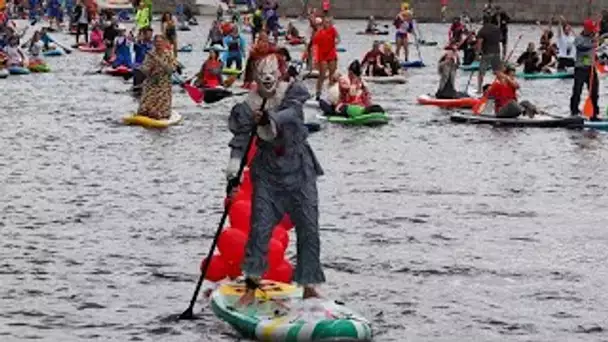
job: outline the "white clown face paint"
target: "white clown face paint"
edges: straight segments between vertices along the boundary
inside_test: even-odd
[[[258,62],[256,66],[255,80],[258,86],[257,91],[262,98],[271,98],[276,92],[280,78],[279,65],[279,61],[276,55],[269,55]]]

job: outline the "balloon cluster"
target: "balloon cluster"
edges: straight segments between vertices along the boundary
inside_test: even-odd
[[[210,281],[216,282],[228,278],[233,279],[242,275],[241,265],[245,256],[245,250],[251,227],[251,217],[252,209],[251,205],[252,187],[249,170],[245,169],[242,180],[237,193],[233,195],[229,211],[230,226],[224,228],[220,235],[217,246],[219,253],[212,256],[205,278]],[[285,251],[289,243],[289,236],[288,231],[295,226],[286,214],[281,221],[273,230],[269,244],[267,257],[268,269],[262,278],[287,283],[291,282],[293,274],[293,267],[289,261],[285,259]],[[207,260],[203,259],[201,269]],[[250,161],[254,152],[250,151]]]

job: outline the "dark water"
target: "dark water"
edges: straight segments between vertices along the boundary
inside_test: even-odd
[[[608,341],[607,248],[606,216],[607,142],[605,134],[583,131],[528,129],[498,129],[451,124],[443,111],[414,104],[417,95],[434,91],[437,79],[434,64],[442,47],[422,47],[423,58],[432,67],[408,71],[408,85],[373,85],[374,98],[396,118],[390,125],[375,129],[328,126],[310,139],[327,173],[320,181],[323,254],[328,280],[323,294],[349,303],[372,320],[379,341]],[[169,317],[185,310],[198,275],[198,263],[207,250],[221,212],[224,186],[222,171],[228,158],[226,116],[235,99],[211,106],[197,107],[182,93],[175,94],[175,107],[185,118],[183,124],[162,132],[122,126],[117,120],[137,106],[125,92],[129,85],[121,80],[101,75],[83,76],[84,71],[95,69],[99,56],[74,52],[71,56],[49,59],[55,73],[0,79],[2,111],[0,118],[0,195],[0,341],[234,341],[239,336],[215,318],[202,300],[195,309],[203,312],[201,321],[174,323]],[[522,97],[534,100],[543,108],[559,114],[566,114],[571,80],[524,81]],[[339,22],[348,51],[340,61],[344,68],[351,58],[360,58],[373,38],[350,34],[364,25],[360,22]],[[206,19],[198,30],[181,35],[181,42],[202,45],[209,23]],[[445,42],[446,25],[423,25],[424,38]],[[516,26],[511,35],[525,34],[518,50],[539,36],[533,27]],[[201,51],[180,58],[193,73],[203,58]],[[467,75],[461,75],[460,84],[466,84]]]

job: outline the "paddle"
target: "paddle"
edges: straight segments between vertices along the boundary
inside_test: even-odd
[[[478,115],[485,110],[487,104],[488,98],[487,94],[485,92],[482,97],[478,103],[473,107],[473,113]],[[511,58],[515,50],[515,49],[521,40],[523,36],[524,35],[520,34],[517,39],[506,59],[503,63],[507,63]],[[467,83],[467,90],[473,74],[475,73],[473,71],[469,79],[469,83]]]
[[[594,111],[594,105],[592,100],[593,86],[595,71],[596,73],[595,66],[596,60],[597,40],[594,44],[594,47],[592,51],[592,60],[590,68],[590,78],[589,82],[588,93],[583,109],[583,115],[589,119],[595,114]],[[599,22],[597,25],[599,26]]]
[[[419,40],[417,35],[415,33],[415,47],[416,47],[419,59],[422,63],[423,64],[424,64],[422,60],[420,49],[420,45]],[[416,28],[417,24],[414,20],[414,22]]]
[[[204,263],[194,292],[188,308],[177,318],[180,319],[194,319],[193,309],[201,287],[209,267],[210,261],[214,253],[218,240],[226,221],[232,202],[233,201],[227,201],[211,246]],[[240,183],[243,171],[247,163],[247,158],[256,136],[257,125],[253,125],[248,142],[241,160],[239,169],[235,177]],[[261,106],[261,110],[263,110],[266,104],[266,99],[264,99]]]

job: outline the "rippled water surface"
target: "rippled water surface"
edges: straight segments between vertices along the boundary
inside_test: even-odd
[[[378,341],[608,341],[608,306],[606,206],[608,141],[603,133],[544,129],[503,129],[451,124],[444,111],[415,105],[417,95],[434,92],[438,78],[434,66],[442,47],[421,47],[428,68],[408,71],[408,85],[373,85],[373,98],[396,118],[387,126],[378,128],[349,128],[329,126],[309,138],[327,173],[320,181],[323,258],[328,280],[323,294],[343,300],[372,320]],[[49,59],[54,73],[0,79],[0,151],[0,209],[0,341],[235,341],[239,336],[213,316],[204,300],[196,304],[203,320],[175,323],[168,318],[185,310],[198,275],[198,262],[207,250],[221,213],[224,187],[223,170],[228,157],[226,119],[234,99],[209,106],[198,107],[176,89],[174,107],[186,117],[182,125],[160,132],[120,125],[118,118],[137,108],[123,80],[102,75],[84,76],[84,71],[96,69],[99,56],[75,52],[69,56]],[[566,114],[571,85],[569,80],[523,81],[522,96],[557,114]],[[374,38],[354,35],[364,22],[338,22],[348,52],[341,55],[342,68],[353,58],[360,58]],[[196,30],[179,35],[182,43],[194,43],[198,51],[180,58],[192,74],[203,59],[201,48],[210,22],[205,18]],[[422,25],[424,39],[445,43],[448,25]],[[510,38],[523,34],[518,51],[530,40],[538,41],[538,30],[528,26],[513,26]],[[465,85],[469,75],[462,74],[458,83]],[[55,36],[71,44],[71,36]]]

